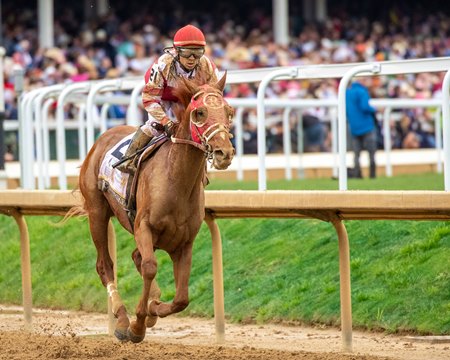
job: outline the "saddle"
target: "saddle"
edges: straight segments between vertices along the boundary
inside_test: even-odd
[[[134,230],[134,222],[136,214],[136,192],[141,166],[145,161],[153,156],[162,144],[166,142],[169,138],[165,134],[154,138],[143,148],[138,152],[132,160],[136,162],[136,172],[133,174],[123,173],[116,169],[115,166],[117,159],[124,155],[118,150],[125,145],[129,144],[130,140],[125,139],[119,143],[109,151],[113,154],[106,154],[100,170],[98,185],[98,189],[103,192],[107,192],[113,196],[116,201],[120,204],[126,212],[132,229]]]
[[[136,171],[134,174],[130,174],[126,187],[126,195],[125,199],[126,205],[125,210],[126,210],[131,227],[134,231],[134,222],[136,215],[136,192],[139,176],[138,176],[141,168],[141,164],[146,160],[152,157],[160,147],[164,143],[169,139],[167,136],[161,136],[153,139],[144,149],[144,151],[135,156],[138,157],[136,167]],[[136,162],[136,159],[131,160]]]

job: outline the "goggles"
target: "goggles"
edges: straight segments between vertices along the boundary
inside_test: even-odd
[[[177,47],[177,52],[179,56],[185,58],[189,58],[193,55],[195,59],[199,59],[203,56],[205,52],[205,48],[204,47],[196,48],[191,48]]]

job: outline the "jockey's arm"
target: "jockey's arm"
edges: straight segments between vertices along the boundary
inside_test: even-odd
[[[146,83],[142,93],[142,99],[143,105],[148,114],[148,119],[142,128],[144,132],[150,135],[153,131],[153,127],[151,127],[151,123],[156,122],[164,125],[170,120],[161,104],[163,91],[164,91],[164,81],[158,69],[158,64],[156,61],[145,75],[145,79]]]

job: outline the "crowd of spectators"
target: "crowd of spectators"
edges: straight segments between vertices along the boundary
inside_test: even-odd
[[[302,23],[297,32],[291,34],[288,46],[277,45],[273,39],[271,14],[254,10],[245,23],[238,23],[230,18],[209,16],[207,12],[189,14],[189,21],[203,29],[207,39],[207,53],[221,70],[248,69],[261,67],[296,66],[333,63],[364,62],[450,56],[450,16],[443,12],[430,14],[414,12],[402,15],[393,7],[384,21],[370,21],[364,16],[331,15],[323,22]],[[140,12],[122,19],[113,8],[104,16],[83,21],[68,7],[54,20],[55,47],[39,48],[35,9],[16,11],[7,7],[3,8],[3,45],[6,50],[4,65],[6,119],[13,119],[17,116],[13,80],[13,67],[20,64],[26,71],[25,90],[60,83],[113,78],[143,74],[165,47],[171,46],[174,31],[185,24],[188,12],[177,3],[175,12]],[[425,99],[439,96],[444,73],[424,73],[417,75],[403,75],[375,78],[370,91],[373,98],[406,98]],[[434,147],[434,109],[398,110],[392,114],[392,143],[394,148]],[[330,151],[329,114],[327,109],[317,108],[291,113],[293,141],[296,145],[296,120],[302,114],[305,139],[305,151]],[[337,98],[338,79],[330,79],[325,81],[277,81],[271,86],[267,96],[293,98]],[[279,110],[270,110],[268,123],[269,151],[280,151],[282,140],[281,115]],[[256,152],[256,110],[248,110],[244,115],[246,153]],[[257,84],[237,84],[227,86],[227,97],[256,97]]]

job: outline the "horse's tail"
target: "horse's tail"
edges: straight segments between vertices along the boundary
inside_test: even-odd
[[[88,214],[85,208],[85,200],[83,196],[81,196],[82,201],[82,205],[76,205],[70,208],[64,216],[62,220],[58,222],[58,225],[63,225],[69,220],[73,217],[83,218],[87,217]],[[72,194],[79,190],[75,188],[72,192]]]
[[[71,207],[65,215],[62,221],[66,222],[66,221],[75,216],[80,217],[87,217],[87,212],[82,205],[77,205],[72,207]]]

